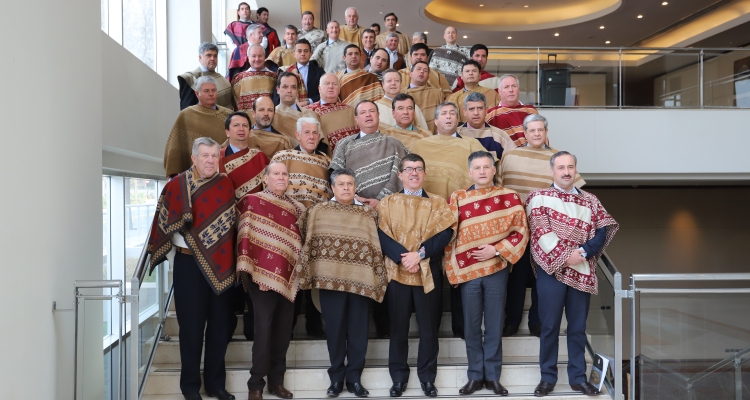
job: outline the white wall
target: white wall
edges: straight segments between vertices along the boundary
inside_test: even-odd
[[[34,2],[5,2],[0,17],[0,34],[8,45],[0,66],[0,76],[4,77],[4,95],[0,101],[3,147],[0,163],[0,170],[5,171],[0,199],[0,246],[2,278],[0,282],[0,358],[0,385],[4,399],[38,398],[43,399],[72,399],[73,333],[73,313],[52,313],[52,302],[56,301],[61,308],[71,308],[73,304],[73,282],[77,279],[101,279],[102,252],[101,167],[102,92],[100,10],[98,4],[81,0],[58,1],[41,0]],[[103,399],[102,373],[103,369],[101,341],[88,341],[86,364],[88,379],[100,382],[87,388],[88,399]],[[101,336],[101,319],[96,329],[84,333]],[[34,40],[28,41],[32,22]]]
[[[203,41],[212,42],[211,27],[211,0],[167,0],[167,32],[168,54],[168,81],[177,88],[177,75],[189,70],[193,70],[198,67],[198,47]]]
[[[102,166],[108,170],[123,171],[160,177],[164,177],[163,160],[164,149],[168,136],[179,110],[179,91],[116,42],[102,32],[97,32],[101,39],[101,46],[103,77],[102,100],[103,125],[102,134]]]
[[[716,180],[747,183],[750,179],[750,157],[746,154],[750,139],[747,135],[747,122],[750,118],[750,110],[596,110],[574,109],[541,109],[540,113],[549,119],[549,140],[553,148],[569,151],[577,156],[579,161],[579,171],[589,183],[606,184],[628,183],[641,184],[658,182],[667,183],[690,183]]]

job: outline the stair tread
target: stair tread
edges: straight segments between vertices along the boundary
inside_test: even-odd
[[[330,364],[329,360],[288,360],[286,364],[288,370],[294,369],[315,368],[328,368]],[[503,357],[503,367],[518,366],[537,365],[539,359],[535,356],[517,356],[513,357]],[[466,357],[438,357],[438,367],[443,366],[465,366],[469,363]],[[179,363],[156,363],[152,365],[152,372],[172,372],[179,371],[181,367]],[[225,362],[227,371],[240,370],[247,370],[251,367],[251,362]],[[365,368],[384,368],[388,366],[388,359],[367,359],[365,362]],[[563,365],[567,364],[567,357],[562,355],[558,357],[558,364]],[[411,365],[416,365],[416,358],[409,358],[407,362]]]
[[[496,400],[498,396],[486,389],[480,390],[469,396],[459,395],[458,388],[445,388],[439,389],[438,398],[469,398],[476,400],[484,399],[491,400]],[[533,393],[535,386],[522,385],[518,386],[506,385],[510,395],[502,398],[507,400],[518,399],[525,399],[534,398]],[[574,400],[579,400],[588,399],[588,397],[572,391],[569,385],[560,383],[548,397],[553,397]],[[324,391],[312,390],[293,391],[295,399],[319,399],[328,398]],[[183,400],[182,394],[169,394],[167,395],[144,395],[141,400]],[[389,398],[388,389],[369,389],[370,394],[368,398]],[[425,398],[423,393],[418,389],[407,389],[404,393],[401,398]],[[237,392],[233,393],[238,399],[242,399],[247,396],[247,392]],[[354,395],[345,391],[338,398],[356,398]],[[263,394],[265,399],[275,399],[276,397],[265,391]]]

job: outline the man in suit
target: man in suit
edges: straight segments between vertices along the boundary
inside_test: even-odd
[[[374,52],[377,48],[375,42],[375,32],[371,29],[368,28],[363,31],[362,38],[363,47],[362,48],[362,53],[361,68],[366,68],[370,63],[370,58]]]
[[[319,83],[322,76],[325,72],[315,61],[310,62],[311,52],[311,45],[306,39],[300,39],[296,41],[294,55],[296,60],[295,64],[278,69],[281,71],[293,72],[299,76],[301,81],[304,85],[307,95],[308,103],[312,103],[320,100]],[[275,92],[273,98],[275,104],[278,105],[280,101],[277,92]]]

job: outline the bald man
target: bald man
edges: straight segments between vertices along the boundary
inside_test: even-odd
[[[350,7],[345,10],[345,18],[346,24],[341,27],[340,38],[345,41],[363,48],[362,37],[365,28],[358,25],[359,16],[356,8]]]
[[[458,36],[456,28],[452,26],[447,26],[444,32],[445,45],[435,49],[430,56],[429,63],[430,67],[442,73],[446,78],[450,86],[453,86],[454,82],[461,73],[461,68],[470,57],[467,49],[460,47],[456,44]]]
[[[232,89],[237,110],[246,112],[251,109],[256,99],[260,97],[272,97],[277,77],[276,73],[271,71],[265,67],[265,49],[258,45],[252,45],[248,47],[247,55],[250,65],[249,69],[234,76],[232,80]]]

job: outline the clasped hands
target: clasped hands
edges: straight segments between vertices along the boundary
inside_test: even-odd
[[[584,250],[579,248],[578,249],[574,249],[572,253],[567,260],[565,264],[565,266],[571,266],[580,264],[586,261],[585,257],[583,256]]]

